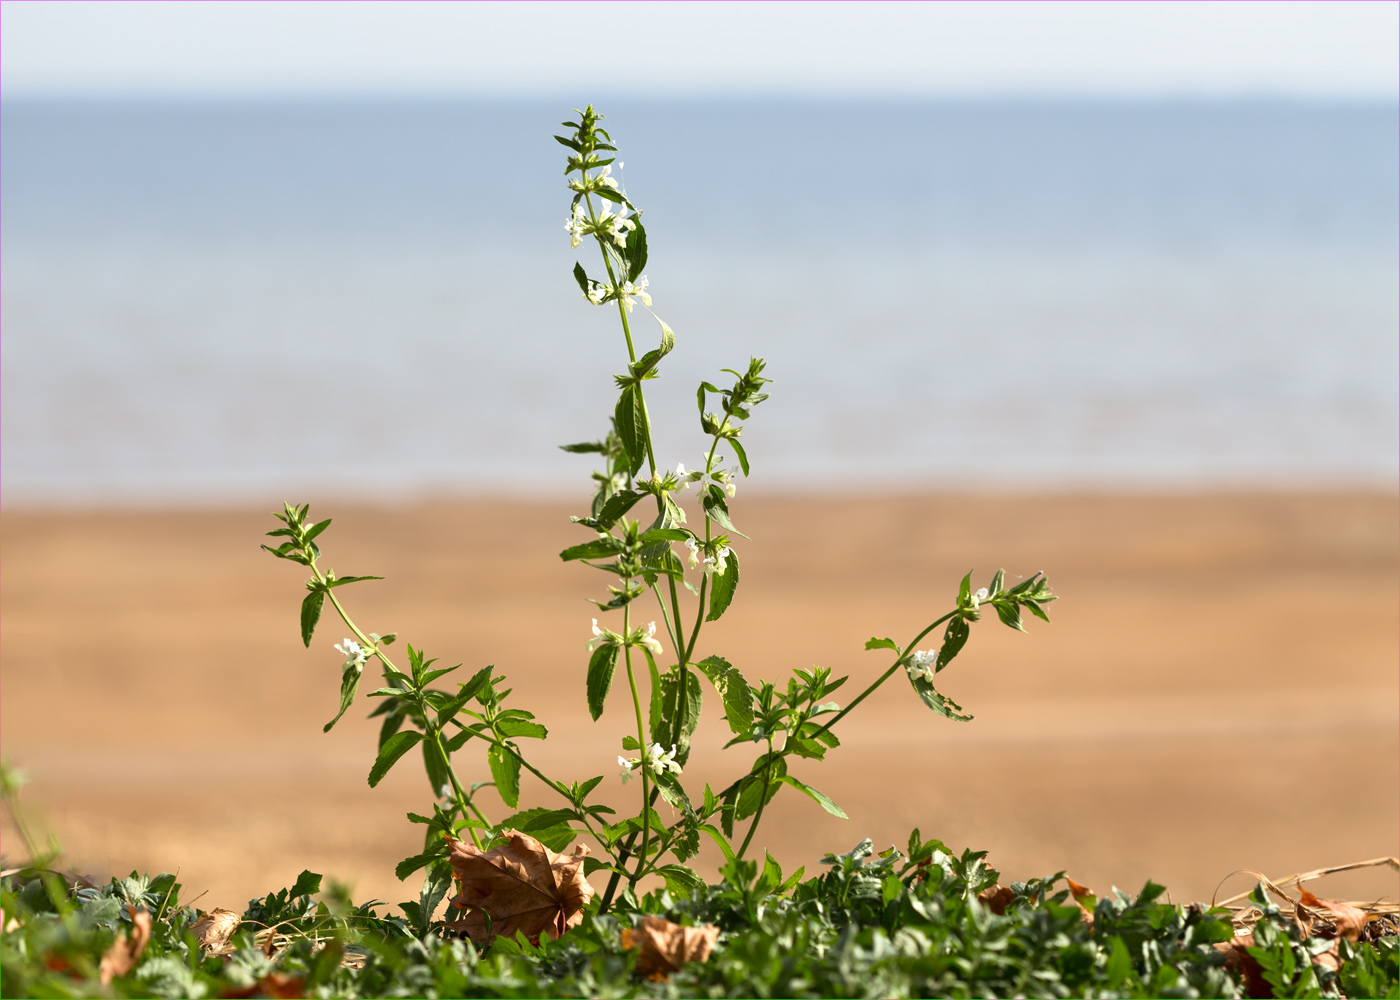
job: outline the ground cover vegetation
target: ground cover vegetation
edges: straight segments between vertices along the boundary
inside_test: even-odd
[[[599,437],[563,448],[598,460],[579,542],[559,556],[605,574],[596,619],[580,619],[579,691],[594,722],[619,729],[614,773],[549,775],[530,759],[529,743],[549,736],[494,665],[459,675],[410,643],[360,627],[343,602],[344,587],[379,577],[338,575],[323,564],[328,520],[312,520],[308,505],[285,505],[266,551],[310,572],[300,610],[300,637],[309,648],[328,609],[350,635],[333,645],[341,660],[339,704],[328,731],[355,705],[368,666],[382,678],[365,696],[382,722],[367,782],[374,787],[401,761],[419,758],[428,784],[425,808],[406,817],[423,830],[422,850],[398,863],[396,875],[419,882],[417,899],[355,904],[344,888],[306,871],[294,885],[250,901],[244,912],[193,909],[173,876],[115,878],[105,885],[56,870],[57,847],[37,843],[18,808],[18,774],[6,767],[3,790],[29,857],[0,876],[4,996],[1288,996],[1397,996],[1397,940],[1392,917],[1264,883],[1236,908],[1163,903],[1164,888],[1148,881],[1135,897],[1116,891],[1101,897],[1058,874],[1003,886],[981,851],[953,849],[914,830],[905,846],[878,851],[867,839],[810,874],[749,853],[767,806],[785,790],[842,819],[846,812],[811,782],[812,772],[842,745],[836,727],[878,688],[898,677],[940,719],[963,724],[972,717],[934,686],[988,612],[1015,630],[1056,598],[1044,576],[991,573],[979,588],[970,572],[949,589],[951,607],[902,643],[876,634],[864,648],[886,659],[844,704],[846,677],[818,665],[776,680],[746,674],[738,652],[708,649],[701,633],[736,603],[744,535],[729,506],[751,469],[742,435],[770,386],[763,359],[751,358],[696,388],[701,464],[659,464],[645,393],[677,338],[655,314],[655,346],[640,352],[633,320],[651,312],[646,226],[621,184],[616,147],[591,106],[565,125],[568,240],[599,252],[592,270],[577,262],[573,275],[587,304],[616,310],[627,355],[613,410]],[[693,753],[747,747],[752,756],[729,785],[695,787],[685,776]],[[593,797],[603,781],[636,782],[635,814],[623,816]],[[724,858],[713,879],[692,867],[704,837]],[[715,691],[724,715],[701,731],[702,686]]]

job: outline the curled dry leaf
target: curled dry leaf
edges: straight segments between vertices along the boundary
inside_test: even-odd
[[[1009,888],[996,884],[979,892],[977,898],[993,912],[997,915],[1003,915],[1007,906],[1015,897],[1014,892]]]
[[[100,963],[99,973],[102,984],[110,984],[114,978],[127,975],[137,964],[150,938],[152,925],[152,915],[146,910],[137,911],[131,905],[127,909],[132,921],[130,932],[122,932],[104,954]]]
[[[1093,890],[1066,877],[1066,882],[1074,899],[1082,909],[1085,921],[1091,923],[1093,922],[1093,912],[1097,901]]]
[[[623,948],[640,948],[635,970],[653,981],[666,980],[686,963],[692,961],[703,962],[707,960],[716,942],[719,932],[718,926],[685,927],[655,916],[644,916],[637,929],[622,929],[621,942]]]
[[[241,922],[241,916],[234,911],[223,908],[216,908],[203,914],[190,928],[202,947],[211,955],[221,955],[229,951],[228,941]]]
[[[1303,906],[1324,911],[1331,917],[1335,927],[1335,935],[1354,943],[1358,941],[1368,919],[1367,913],[1356,906],[1328,899],[1320,899],[1300,886],[1300,902]]]
[[[454,876],[461,882],[460,893],[451,901],[455,907],[469,911],[463,919],[446,924],[451,929],[465,932],[474,942],[487,943],[496,936],[513,937],[521,931],[531,940],[537,941],[542,933],[554,939],[582,921],[582,909],[596,892],[581,872],[584,857],[589,853],[586,846],[578,845],[571,856],[558,855],[531,836],[507,830],[507,842],[486,852],[449,836],[450,858]]]

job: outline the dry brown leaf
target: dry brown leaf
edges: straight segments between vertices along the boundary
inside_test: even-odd
[[[455,907],[469,911],[463,919],[446,924],[451,929],[465,932],[472,940],[486,944],[496,936],[514,937],[518,931],[534,942],[543,934],[555,939],[582,921],[582,909],[596,892],[580,871],[589,848],[579,844],[569,857],[550,851],[535,838],[515,831],[507,831],[508,842],[488,851],[449,837],[453,874],[461,883],[460,893],[451,901]],[[491,922],[489,932],[486,921],[488,914]]]
[[[1066,882],[1076,903],[1081,907],[1086,922],[1093,922],[1093,912],[1096,905],[1096,897],[1093,890],[1066,877]]]
[[[1274,994],[1270,985],[1264,978],[1261,965],[1245,950],[1256,945],[1252,933],[1246,933],[1235,937],[1227,942],[1216,943],[1214,947],[1224,955],[1226,969],[1237,974],[1241,978],[1247,998],[1272,998]]]
[[[99,973],[102,984],[110,984],[114,978],[127,975],[137,964],[150,938],[152,923],[151,914],[147,910],[136,911],[134,907],[128,905],[127,909],[132,921],[131,931],[120,933],[101,959]]]
[[[1008,904],[1015,898],[1015,893],[1009,888],[996,884],[979,892],[977,898],[997,915],[1003,915]]]
[[[1328,899],[1320,899],[1299,885],[1301,905],[1322,910],[1330,914],[1335,924],[1335,934],[1353,943],[1357,942],[1368,919],[1366,912],[1352,905]]]
[[[234,911],[223,908],[216,908],[202,914],[190,929],[204,949],[213,955],[224,954],[228,949],[228,941],[241,922],[241,916]]]
[[[655,916],[645,916],[637,929],[624,929],[621,933],[621,943],[624,948],[640,948],[635,970],[653,981],[666,980],[689,961],[703,962],[707,960],[716,942],[719,932],[718,926],[685,927]]]

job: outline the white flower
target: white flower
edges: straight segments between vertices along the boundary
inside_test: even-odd
[[[698,542],[693,538],[688,538],[685,543],[689,551],[689,565],[693,568],[698,565],[700,558],[700,547]]]
[[[607,298],[611,290],[608,287],[598,283],[594,283],[589,285],[589,289],[583,296],[591,303],[595,305],[601,305]]]
[[[678,749],[673,744],[669,752],[663,752],[663,747],[658,743],[653,743],[648,747],[646,761],[646,765],[654,772],[659,775],[669,771],[679,775],[682,771],[681,766],[673,760]]]
[[[644,275],[638,278],[636,285],[630,281],[624,281],[616,296],[630,312],[633,308],[635,301],[634,296],[641,299],[644,305],[648,307],[652,305],[651,297],[647,291],[648,283],[648,278]]]
[[[931,681],[936,667],[938,650],[915,651],[905,666],[906,671],[911,679],[920,679]]]
[[[363,648],[348,637],[343,640],[343,644],[335,644],[334,648],[345,657],[342,667],[343,671],[362,667],[366,660],[367,655]]]
[[[980,602],[986,600],[989,595],[987,588],[981,588],[971,596],[971,605],[973,609],[977,608]]]
[[[702,489],[711,486],[719,487],[731,498],[736,494],[736,485],[733,478],[742,470],[736,467],[727,470],[723,469],[716,469],[711,472],[691,471],[688,475],[688,481],[696,483]]]
[[[581,202],[574,205],[573,213],[566,222],[565,229],[570,234],[571,248],[577,249],[581,244],[581,240],[586,231],[584,224],[586,220],[582,203]]]
[[[632,636],[633,644],[642,645],[656,655],[660,655],[664,652],[660,641],[654,638],[656,630],[656,623],[652,620],[645,629],[639,628],[635,630]]]
[[[617,759],[619,765],[623,767],[630,772],[637,762],[636,760],[627,758],[619,755]]]
[[[592,630],[594,638],[588,642],[587,649],[591,652],[604,645],[617,644],[620,638],[617,634],[605,629],[601,629],[595,617],[592,621]]]
[[[720,545],[715,549],[713,555],[705,557],[705,572],[712,573],[725,574],[727,567],[727,558],[732,550],[726,545]]]

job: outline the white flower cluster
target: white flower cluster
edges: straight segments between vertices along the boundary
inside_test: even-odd
[[[727,568],[727,560],[731,551],[728,545],[724,544],[714,545],[712,553],[707,546],[703,557],[704,573],[709,574],[719,573],[724,574]],[[689,550],[689,562],[692,569],[702,562],[702,546],[694,538],[686,539],[686,545]]]
[[[915,651],[905,666],[906,672],[912,680],[922,679],[926,681],[932,681],[936,666],[938,654],[937,650]]]
[[[646,275],[641,275],[635,283],[624,280],[619,287],[592,282],[584,297],[592,304],[599,305],[615,299],[619,301],[631,312],[635,304],[635,300],[639,298],[648,309],[652,304],[652,300],[647,290],[649,283]]]
[[[630,778],[634,769],[643,766],[658,775],[670,772],[678,775],[682,773],[682,767],[674,760],[678,748],[673,744],[669,752],[665,751],[660,743],[651,743],[643,758],[629,758],[618,756],[618,763],[625,769],[620,773],[624,784]]]
[[[342,672],[361,671],[367,659],[367,653],[361,646],[350,638],[346,637],[341,644],[335,644],[334,648],[344,656],[342,667]]]
[[[593,651],[604,645],[641,645],[656,655],[661,655],[664,651],[660,641],[655,638],[656,624],[653,620],[645,628],[639,627],[633,630],[628,641],[624,642],[623,637],[616,633],[599,627],[598,621],[595,617],[592,621],[592,630],[594,638],[587,643],[588,650]]]
[[[678,463],[676,474],[683,484],[682,488],[687,488],[693,483],[702,489],[709,486],[715,486],[721,489],[731,498],[735,496],[737,488],[733,478],[741,471],[737,466],[729,469],[716,469],[711,472],[706,472],[698,470],[686,471],[683,464]],[[710,456],[706,456],[707,464]]]
[[[971,606],[974,610],[979,606],[980,602],[986,600],[989,596],[989,592],[987,588],[981,588],[971,595]]]
[[[571,179],[567,182],[570,189],[577,192],[595,192],[604,203],[604,208],[593,218],[589,217],[581,200],[575,204],[571,215],[566,221],[565,228],[570,236],[571,247],[577,249],[585,235],[596,234],[610,241],[620,248],[625,248],[628,233],[636,228],[636,222],[627,206],[619,201],[620,194],[610,197],[610,192],[620,192],[617,181],[611,177],[611,166],[605,166],[592,179]]]

